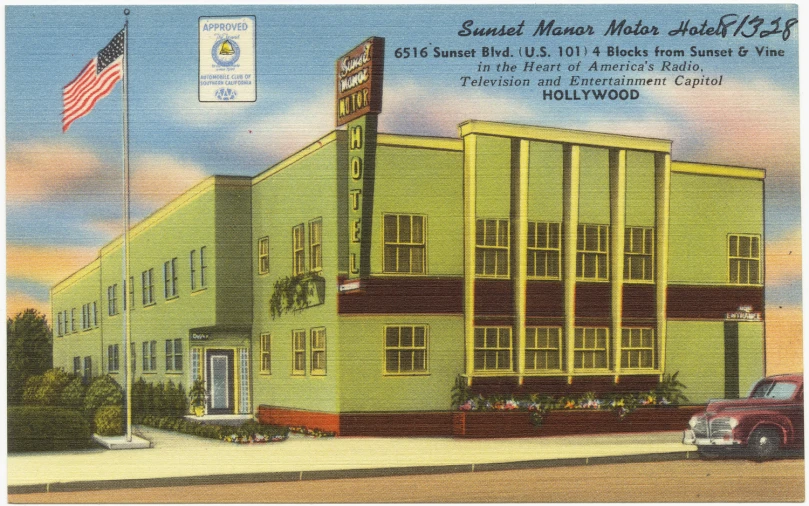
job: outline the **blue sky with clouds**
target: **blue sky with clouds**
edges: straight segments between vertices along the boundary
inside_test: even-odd
[[[797,17],[797,6],[771,4],[739,6],[727,5],[666,5],[352,6],[133,6],[129,19],[130,148],[134,220],[145,216],[208,174],[254,175],[334,128],[334,61],[341,54],[371,35],[386,37],[385,85],[381,130],[402,133],[457,136],[457,123],[473,118],[630,134],[672,139],[674,159],[767,168],[766,239],[773,263],[768,265],[768,304],[800,304],[800,265],[798,67],[798,24],[786,42],[780,37],[671,37],[665,34],[688,18],[694,26],[707,20],[714,25],[723,14],[756,15],[769,22]],[[26,305],[48,310],[48,287],[92,258],[99,247],[120,233],[121,85],[88,115],[73,124],[67,134],[61,134],[61,90],[124,25],[123,7],[14,6],[6,8],[7,306],[10,313]],[[720,49],[761,46],[784,50],[784,57],[671,58],[673,62],[694,61],[705,69],[692,75],[723,75],[724,86],[695,89],[671,86],[643,89],[640,99],[631,103],[542,101],[539,88],[492,88],[460,87],[460,75],[476,76],[477,61],[495,65],[500,59],[395,59],[395,47],[479,48],[483,46],[545,46],[553,50],[560,46],[641,48]],[[256,15],[258,101],[242,105],[197,102],[198,16]],[[472,19],[477,26],[525,25],[523,37],[459,37],[462,22]],[[588,37],[530,37],[539,20],[563,26],[592,25],[596,34]],[[658,26],[661,36],[602,36],[612,19]],[[603,63],[649,62],[659,66],[663,58],[597,58]],[[652,73],[648,76],[674,78],[678,73]],[[549,57],[548,62],[576,62]]]

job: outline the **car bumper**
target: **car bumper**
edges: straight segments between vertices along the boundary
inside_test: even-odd
[[[718,438],[696,437],[694,431],[689,429],[684,431],[683,436],[683,444],[702,446],[724,446],[724,447],[737,445],[741,445],[740,441],[731,438],[727,439],[723,438]]]

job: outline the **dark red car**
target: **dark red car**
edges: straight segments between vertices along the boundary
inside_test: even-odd
[[[803,403],[803,374],[786,374],[768,377],[759,381],[753,388],[747,399],[710,401],[704,412],[694,415],[689,422],[690,428],[684,432],[683,443],[697,446],[701,456],[710,457],[733,451],[762,460],[773,457],[783,450],[802,450],[804,442]]]

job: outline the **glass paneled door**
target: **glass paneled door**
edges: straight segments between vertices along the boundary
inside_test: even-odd
[[[211,349],[206,351],[207,378],[206,385],[209,397],[208,400],[208,414],[230,414],[234,413],[234,352],[231,350],[219,350]]]

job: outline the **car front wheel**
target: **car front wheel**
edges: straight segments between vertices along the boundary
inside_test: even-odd
[[[780,448],[780,435],[775,429],[756,429],[751,435],[748,441],[748,447],[751,452],[753,457],[757,460],[762,461],[772,458],[777,454]]]

